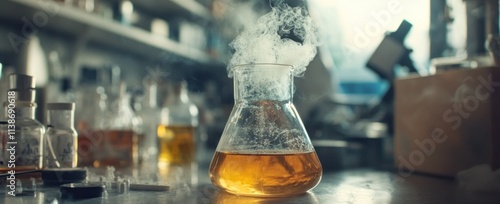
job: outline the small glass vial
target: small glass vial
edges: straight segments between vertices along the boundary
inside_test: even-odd
[[[7,168],[10,170],[20,171],[27,170],[40,169],[44,167],[43,163],[44,149],[44,140],[45,126],[35,119],[35,115],[36,103],[25,101],[17,101],[13,103],[4,103],[6,118],[11,119],[9,125],[15,124],[7,128],[15,127],[14,135],[9,128],[8,138],[12,145],[15,146],[15,166],[7,166],[7,164],[2,165],[1,169]]]
[[[48,126],[46,134],[46,148],[45,155],[47,167],[52,168],[69,167],[69,168],[77,166],[77,133],[74,127],[74,115],[75,103],[47,103],[47,124]]]
[[[187,92],[187,83],[183,81],[176,83],[170,87],[168,97],[164,107],[162,108],[160,124],[157,129],[157,133],[159,142],[159,149],[158,164],[160,168],[166,168],[170,165],[185,165],[190,164],[195,161],[196,148],[195,137],[196,128],[198,124],[198,109],[189,99]]]

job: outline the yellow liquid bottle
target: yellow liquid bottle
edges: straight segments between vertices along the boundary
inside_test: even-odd
[[[170,165],[178,165],[189,164],[195,160],[196,147],[195,140],[195,128],[191,126],[177,126],[159,125],[157,131],[158,135],[159,149],[158,164],[160,168],[165,168]]]
[[[187,166],[195,162],[196,162],[196,129],[198,122],[198,109],[189,99],[187,92],[187,84],[184,80],[179,82],[172,82],[169,87],[169,95],[165,104],[161,112],[161,121],[157,128],[158,144],[158,166],[160,171],[168,171],[168,168],[173,165],[178,166]]]

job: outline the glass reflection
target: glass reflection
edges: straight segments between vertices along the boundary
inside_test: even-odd
[[[288,203],[306,203],[315,204],[319,203],[314,194],[310,192],[300,195],[288,197],[277,197],[273,198],[265,197],[267,198],[261,197],[254,197],[240,196],[228,193],[221,190],[216,190],[216,191],[210,203],[221,204],[265,204]]]

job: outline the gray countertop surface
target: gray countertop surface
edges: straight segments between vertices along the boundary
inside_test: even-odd
[[[403,177],[394,172],[369,169],[355,169],[332,172],[324,172],[323,178],[317,187],[305,194],[297,196],[281,198],[260,198],[237,196],[220,191],[210,183],[207,174],[208,168],[198,168],[198,184],[194,185],[181,184],[173,185],[170,191],[164,192],[151,192],[131,191],[126,194],[119,194],[110,190],[106,198],[97,198],[68,202],[57,199],[59,193],[58,188],[40,188],[36,192],[14,197],[7,195],[3,192],[0,203],[117,203],[125,204],[131,203],[180,203],[184,204],[195,203],[219,203],[223,204],[256,203],[358,203],[366,204],[375,203],[500,203],[500,193],[466,190],[454,180],[417,174]],[[499,191],[500,189],[491,189]]]

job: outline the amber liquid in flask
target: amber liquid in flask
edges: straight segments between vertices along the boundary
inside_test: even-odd
[[[321,178],[322,174],[322,169],[315,152],[303,153],[244,153],[234,153],[216,152],[210,168],[210,177],[216,186],[223,187],[230,193],[246,192],[250,195],[257,196],[264,196],[273,195],[275,196],[300,194],[316,186]]]
[[[159,125],[157,131],[159,143],[159,149],[158,164],[160,168],[165,168],[171,165],[178,165],[189,164],[194,162],[195,158],[196,146],[194,138],[195,134],[195,127],[189,126],[177,126]]]
[[[227,192],[238,195],[261,197],[281,197],[300,194],[304,193],[313,188],[320,182],[322,175],[322,167],[300,118],[292,102],[293,84],[292,67],[288,65],[272,64],[250,64],[233,67],[235,94],[235,103],[218,145],[210,166],[209,175],[212,183],[217,187]]]

